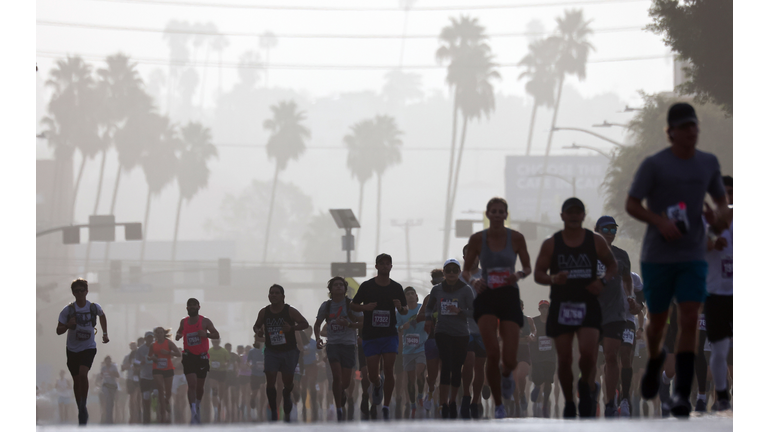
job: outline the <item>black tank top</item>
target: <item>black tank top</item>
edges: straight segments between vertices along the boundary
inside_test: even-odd
[[[265,307],[265,330],[266,328],[265,341],[266,347],[271,350],[283,352],[297,349],[297,344],[295,336],[295,332],[291,331],[286,334],[281,327],[286,323],[292,326],[295,325],[295,321],[289,316],[290,305],[284,304],[282,311],[276,314],[271,312],[270,307]]]
[[[550,265],[550,275],[553,276],[563,270],[570,272],[565,285],[551,285],[551,297],[552,301],[577,300],[596,297],[585,289],[597,276],[597,255],[593,232],[585,229],[585,235],[582,244],[574,248],[567,246],[562,238],[562,230],[554,234],[554,248]]]

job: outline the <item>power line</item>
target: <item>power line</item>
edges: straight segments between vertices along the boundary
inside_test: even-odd
[[[406,69],[415,70],[444,69],[446,66],[436,65],[405,65],[401,66],[393,65],[366,65],[310,64],[269,64],[269,70],[367,70],[374,71],[379,70]],[[140,64],[146,64],[178,66],[203,67],[237,69],[263,69],[264,65],[260,63],[246,63],[224,62],[220,64],[216,62],[205,62],[201,61],[193,62],[184,60],[131,57],[130,59]],[[76,55],[86,60],[99,61],[105,61],[108,56],[100,55],[63,53],[65,52],[39,50],[36,55],[46,58],[58,58],[70,55]],[[620,58],[590,60],[586,63],[606,63],[649,60],[672,58],[673,54],[664,54],[662,55],[638,56]],[[497,68],[514,68],[521,67],[518,63],[498,63]]]
[[[287,11],[348,12],[403,12],[402,8],[388,7],[361,7],[305,6],[237,4],[179,1],[157,0],[93,0],[91,1],[118,3],[175,6],[198,7],[229,9],[245,9]],[[438,6],[430,7],[418,7],[409,9],[409,12],[459,11],[470,10],[491,10],[551,7],[615,4],[619,4],[645,2],[649,0],[583,0],[574,2],[563,1],[546,3],[538,2],[513,4],[491,5]]]
[[[266,149],[266,145],[237,144],[231,143],[220,143],[218,144],[213,144],[217,147],[223,147],[251,149]],[[451,148],[433,147],[404,147],[400,150],[417,151],[449,151]],[[500,147],[473,147],[471,148],[466,148],[465,151],[496,151],[511,152],[513,149]],[[307,146],[305,150],[348,150],[348,148],[343,146]]]
[[[36,20],[37,25],[44,26],[71,28],[79,28],[114,31],[128,31],[167,34],[165,33],[217,36],[250,37],[258,37],[262,35],[254,32],[222,32],[186,29],[164,29],[141,27],[119,26],[83,23],[75,23],[41,20]],[[414,34],[410,35],[394,34],[372,34],[368,35],[358,34],[279,34],[275,37],[286,39],[411,39],[438,39],[438,34]],[[548,32],[510,32],[506,33],[493,33],[486,35],[492,38],[499,37],[514,37],[547,36]],[[618,27],[594,29],[592,33],[610,33],[636,31],[642,31],[643,27],[631,26],[627,27]]]

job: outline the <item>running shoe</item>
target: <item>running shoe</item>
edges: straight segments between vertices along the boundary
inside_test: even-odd
[[[470,415],[472,419],[479,419],[479,413],[478,404],[470,404],[469,407]]]
[[[593,417],[594,408],[592,398],[592,393],[589,388],[588,384],[582,380],[578,380],[578,388],[579,402],[578,407],[579,417],[586,418]]]
[[[666,402],[662,402],[661,405],[661,417],[664,418],[668,418],[670,415],[670,405],[668,401]]]
[[[78,421],[80,425],[87,425],[88,419],[89,418],[86,406],[83,405],[79,410],[78,415]]]
[[[678,394],[674,394],[670,402],[670,411],[672,415],[678,418],[689,418],[691,410],[691,405],[690,401],[686,398],[681,398]]]
[[[442,419],[449,419],[450,411],[448,404],[442,404],[440,408],[440,412]]]
[[[501,419],[506,418],[506,412],[503,405],[497,405],[495,409],[495,418],[497,419]]]
[[[389,407],[382,407],[382,419],[385,421],[389,421],[390,417]]]
[[[428,393],[422,404],[423,407],[428,411],[432,410],[433,402],[433,392],[428,392]]]
[[[605,415],[604,413],[605,418],[608,418],[617,417],[617,408],[613,402],[614,401],[612,401],[607,404],[605,404]]]
[[[380,380],[380,381],[379,385],[374,387],[373,389],[372,396],[372,404],[375,405],[379,405],[382,403],[383,397],[383,380]]]
[[[701,399],[697,399],[697,401],[695,407],[695,411],[697,412],[701,412],[706,413],[707,411],[707,405],[705,401]]]
[[[410,415],[409,419],[415,420],[416,419],[416,415],[417,407],[415,403],[414,403],[412,404],[411,405]]]
[[[455,401],[451,401],[448,406],[449,410],[449,415],[450,419],[455,419],[458,417],[457,406],[456,402]]]
[[[512,399],[514,394],[515,388],[515,382],[511,372],[507,377],[502,376],[501,379],[502,394],[504,399]]]
[[[714,404],[713,405],[712,410],[715,411],[724,411],[731,410],[731,405],[729,400],[721,399]]]
[[[599,406],[600,384],[597,382],[595,382],[595,389],[590,395],[592,403],[592,417],[596,419],[599,415]]]
[[[619,408],[619,416],[623,418],[629,418],[631,417],[629,401],[626,398],[621,401]]]
[[[662,348],[659,357],[656,359],[649,359],[646,369],[641,380],[641,394],[644,399],[651,399],[656,396],[659,391],[659,388],[662,382],[661,380],[661,376],[665,359],[667,354],[666,349]]]
[[[337,410],[336,408],[337,416],[337,421],[339,422],[343,422],[344,420],[343,408],[339,408]]]
[[[570,402],[566,402],[565,405],[563,413],[563,419],[575,419],[577,414],[576,404],[572,401]]]
[[[528,415],[528,403],[527,399],[523,396],[521,396],[520,407],[520,417],[527,417]]]
[[[471,418],[470,414],[470,410],[471,396],[463,396],[462,399],[461,407],[460,411],[462,420],[463,419],[469,419]]]

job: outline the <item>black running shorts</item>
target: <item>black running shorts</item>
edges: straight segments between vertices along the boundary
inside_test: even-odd
[[[80,371],[80,366],[86,366],[90,370],[92,366],[97,349],[93,348],[77,352],[74,352],[67,349],[66,351],[67,363],[67,367],[70,373],[73,377],[79,375]]]
[[[602,338],[609,338],[613,339],[622,340],[624,331],[626,327],[626,321],[622,320],[605,324],[602,327]]]
[[[524,323],[524,318],[520,304],[519,290],[517,286],[505,286],[493,289],[488,288],[477,296],[473,302],[474,312],[474,318],[478,323],[483,315],[493,315],[501,321],[511,321],[517,323],[521,328]]]
[[[206,353],[199,355],[192,354],[185,351],[182,354],[182,363],[184,375],[195,374],[200,379],[205,379],[210,368],[208,353]]]
[[[575,332],[581,328],[594,328],[602,331],[602,315],[599,302],[596,297],[588,297],[577,300],[552,300],[546,326],[546,336],[553,338],[561,335]]]

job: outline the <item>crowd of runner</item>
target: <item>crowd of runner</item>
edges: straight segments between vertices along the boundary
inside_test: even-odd
[[[328,300],[319,304],[313,325],[299,310],[285,303],[285,289],[276,283],[269,288],[268,305],[259,311],[253,327],[253,339],[235,347],[224,342],[210,317],[200,315],[201,302],[191,297],[175,333],[158,326],[134,341],[122,362],[128,413],[120,416],[130,423],[191,423],[377,421],[408,419],[559,418],[689,416],[691,412],[731,410],[732,384],[733,260],[732,177],[722,176],[715,156],[694,149],[699,131],[695,112],[688,104],[676,104],[669,109],[667,133],[672,146],[646,159],[638,169],[627,199],[627,214],[648,225],[642,248],[640,273],[632,270],[630,254],[614,245],[619,225],[611,214],[599,217],[594,227],[583,227],[587,209],[577,197],[566,199],[561,208],[562,229],[545,239],[532,266],[524,235],[504,226],[509,211],[506,200],[493,197],[486,205],[489,228],[472,235],[462,252],[463,262],[451,258],[430,273],[432,287],[422,302],[416,289],[391,280],[392,257],[382,252],[375,260],[376,276],[362,283],[353,294],[344,277],[334,277],[327,282]],[[56,333],[67,334],[67,364],[74,383],[70,389],[63,373],[55,388],[74,393],[81,425],[87,423],[88,374],[96,354],[95,327],[99,319],[103,343],[109,342],[106,315],[98,304],[87,302],[88,282],[79,278],[70,285],[76,301],[61,310]],[[110,423],[120,374],[117,365],[106,358],[97,379],[101,388],[102,422]],[[532,274],[536,283],[550,287],[549,298],[537,301],[536,312],[527,316],[517,283]],[[714,205],[713,209],[703,200],[708,193]]]

